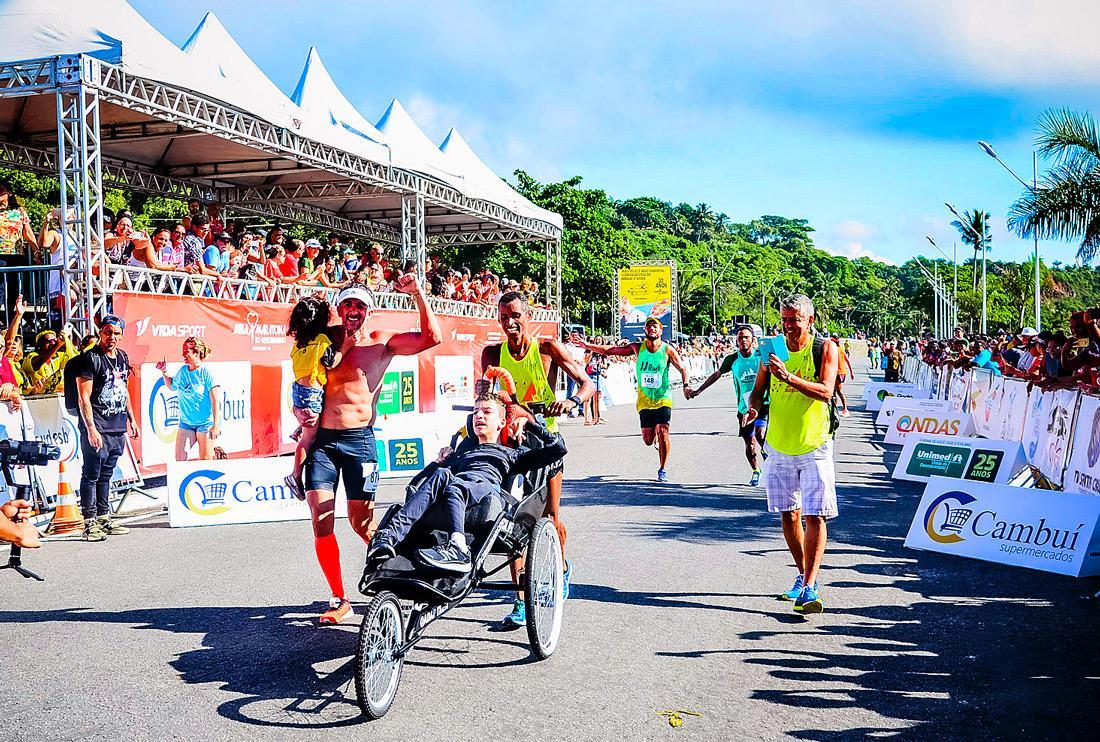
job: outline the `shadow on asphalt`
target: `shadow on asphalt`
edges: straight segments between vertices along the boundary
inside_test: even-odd
[[[904,549],[903,541],[922,487],[887,479],[898,457],[897,447],[885,449],[884,477],[872,457],[842,451],[837,454],[843,470],[858,462],[865,470],[848,477],[862,483],[838,486],[842,517],[830,523],[830,545],[823,570],[827,612],[808,621],[767,596],[692,592],[688,574],[682,592],[625,591],[606,585],[576,584],[573,589],[577,600],[666,608],[704,609],[774,618],[775,628],[743,632],[726,648],[658,653],[691,661],[712,654],[736,655],[744,662],[767,668],[774,681],[751,696],[783,707],[816,710],[866,709],[907,726],[903,729],[859,728],[832,733],[810,728],[790,732],[794,738],[860,740],[957,738],[1004,739],[1080,738],[1079,730],[1091,728],[1095,711],[1086,700],[1100,695],[1100,642],[1096,638],[1097,607],[1087,597],[1097,587],[1093,582]],[[636,529],[654,538],[697,543],[775,541],[775,548],[751,550],[751,554],[786,554],[775,517],[762,509],[762,491],[742,486],[706,484],[663,486],[650,482],[592,477],[569,481],[563,501],[566,508],[619,504],[649,508],[667,506],[676,516],[670,520],[662,508],[647,522],[622,521],[621,528]],[[843,606],[847,589],[883,590],[884,604],[850,608]],[[857,440],[868,427],[854,422],[848,429]],[[910,597],[886,599],[887,588],[904,591]],[[829,558],[843,555],[848,566],[831,567]],[[830,635],[835,641],[814,643],[815,633]],[[790,649],[792,635],[801,647]]]
[[[44,611],[0,611],[0,622],[34,627],[53,622],[84,622],[125,625],[137,630],[154,630],[201,636],[201,646],[182,653],[169,663],[186,684],[215,684],[221,690],[240,696],[220,704],[216,712],[224,718],[255,726],[285,729],[320,729],[342,727],[365,722],[356,703],[353,683],[358,624],[318,629],[310,606],[241,607],[193,607],[100,611],[75,608]],[[523,629],[514,636],[495,634],[491,636],[458,636],[428,633],[410,654],[406,665],[426,668],[439,667],[501,668],[535,662]],[[450,615],[435,625],[443,629],[450,620],[483,622]],[[472,600],[470,605],[486,605]]]

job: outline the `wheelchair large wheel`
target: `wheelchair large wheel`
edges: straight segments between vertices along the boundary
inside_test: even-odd
[[[547,659],[556,648],[560,634],[564,604],[563,593],[563,563],[559,535],[552,521],[544,517],[537,521],[531,532],[526,556],[525,577],[526,625],[531,649],[539,659]]]
[[[405,622],[397,597],[389,591],[377,594],[370,604],[361,625],[356,653],[355,684],[358,703],[364,714],[371,719],[379,719],[387,713],[394,701],[402,673],[404,657],[395,655],[404,642],[405,632]]]

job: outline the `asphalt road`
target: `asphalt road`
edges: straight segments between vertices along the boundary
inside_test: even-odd
[[[503,598],[479,594],[434,626],[409,658],[395,706],[386,719],[366,724],[355,703],[351,662],[358,625],[318,628],[313,620],[325,595],[307,522],[169,530],[159,516],[106,543],[56,542],[26,558],[49,581],[35,584],[0,572],[0,739],[455,739],[1077,739],[1091,737],[1100,679],[1095,580],[1078,580],[903,549],[902,542],[921,490],[887,478],[895,456],[873,443],[869,416],[859,411],[844,421],[836,448],[841,514],[832,524],[822,580],[827,613],[804,619],[774,597],[795,577],[774,516],[765,511],[762,490],[747,487],[749,473],[735,431],[728,382],[693,402],[679,404],[673,421],[672,484],[655,483],[656,452],[641,445],[632,409],[613,408],[607,425],[591,428],[569,422],[565,512],[574,580],[559,650],[549,661],[533,662],[523,632],[499,633],[489,630],[508,609]],[[363,549],[345,522],[338,524],[348,585],[356,582]],[[664,710],[693,711],[677,730],[658,714]],[[397,500],[401,487],[389,483],[381,500]]]

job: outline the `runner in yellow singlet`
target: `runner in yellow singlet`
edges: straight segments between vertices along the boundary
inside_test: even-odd
[[[661,339],[663,326],[658,318],[650,317],[645,324],[645,338],[643,342],[635,342],[614,346],[601,346],[588,343],[577,332],[571,335],[570,342],[594,352],[609,356],[637,356],[636,364],[638,392],[636,407],[639,415],[643,440],[647,446],[656,444],[659,456],[658,482],[668,482],[666,467],[670,449],[670,424],[673,405],[669,379],[669,366],[675,367],[682,376],[684,393],[687,398],[691,397],[688,374],[676,350]]]
[[[579,363],[556,338],[540,339],[531,335],[528,326],[531,316],[531,308],[526,298],[518,292],[506,292],[499,298],[499,321],[507,342],[485,346],[481,358],[481,373],[491,366],[498,366],[510,372],[516,384],[517,401],[534,411],[544,412],[547,430],[559,435],[557,417],[575,407],[579,407],[595,394],[595,386]],[[571,567],[564,554],[567,533],[559,514],[563,475],[563,461],[550,467],[547,485],[547,502],[544,515],[552,520],[559,534],[565,567],[564,582],[564,597],[568,597]],[[576,382],[579,388],[572,396],[560,401],[556,399],[557,376],[559,369]],[[525,606],[522,598],[516,598],[512,612],[505,618],[504,627],[515,628],[525,625]],[[523,563],[513,562],[513,580],[517,579]]]

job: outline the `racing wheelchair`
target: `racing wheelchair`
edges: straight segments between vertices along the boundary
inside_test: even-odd
[[[358,704],[369,719],[379,719],[387,713],[395,700],[406,655],[424,635],[428,626],[465,600],[475,590],[523,593],[526,605],[526,630],[533,654],[541,660],[550,657],[558,643],[563,617],[563,561],[559,536],[552,520],[543,516],[547,495],[548,470],[542,469],[525,476],[517,475],[505,480],[501,499],[487,497],[467,512],[465,525],[471,552],[472,572],[461,575],[441,572],[421,562],[417,554],[420,548],[436,545],[445,539],[442,508],[434,505],[396,548],[396,555],[378,563],[368,562],[359,584],[360,592],[371,598],[360,627],[355,660],[355,684]],[[519,583],[488,580],[525,555],[527,560]],[[378,526],[381,531],[400,510],[400,503],[389,507]],[[432,463],[409,482],[407,494],[434,470]],[[467,431],[472,434],[471,420],[467,420]]]

